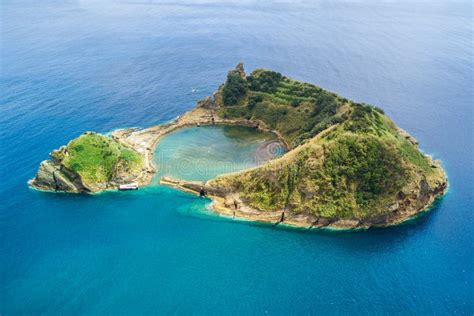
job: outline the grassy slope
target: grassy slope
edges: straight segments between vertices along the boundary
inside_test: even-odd
[[[346,218],[365,218],[374,216],[386,210],[386,206],[395,201],[398,193],[406,191],[415,186],[425,177],[428,181],[439,176],[439,169],[433,169],[429,158],[423,155],[416,146],[399,134],[395,125],[382,111],[371,106],[353,103],[336,95],[309,84],[302,83],[283,77],[276,86],[266,92],[256,91],[251,87],[245,96],[235,106],[224,106],[220,111],[220,115],[230,117],[244,117],[261,120],[266,124],[278,130],[295,145],[303,144],[281,158],[254,169],[237,174],[219,177],[211,183],[223,187],[229,187],[240,192],[241,196],[249,205],[262,210],[277,210],[288,209],[298,213],[309,213],[320,216]],[[248,107],[249,100],[255,95],[264,96],[256,105]],[[264,70],[259,70],[250,76],[258,76]]]
[[[99,134],[91,133],[86,133],[68,143],[66,146],[52,153],[53,158],[60,161],[67,168],[74,171],[80,175],[82,180],[85,185],[94,185],[98,183],[105,183],[120,172],[135,172],[140,170],[142,166],[142,157],[134,150],[126,147],[120,143],[108,137]]]
[[[279,74],[272,71],[258,69],[246,78],[249,88],[246,94],[238,100],[237,105],[227,106],[222,106],[218,113],[221,117],[230,118],[247,118],[261,121],[270,127],[279,131],[292,144],[297,145],[314,136],[326,128],[345,119],[344,110],[350,102],[346,99],[340,97],[335,94],[314,85],[297,81],[286,77],[268,74]],[[221,95],[226,86],[217,93],[216,98],[221,105],[225,103]]]

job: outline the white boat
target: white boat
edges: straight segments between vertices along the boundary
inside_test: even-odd
[[[138,188],[138,184],[136,183],[130,183],[126,184],[123,184],[119,185],[119,190],[137,190]]]

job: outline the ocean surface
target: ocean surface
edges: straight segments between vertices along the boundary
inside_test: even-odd
[[[473,107],[474,103],[473,2],[460,2],[296,1],[177,1],[20,1],[0,1],[0,315],[181,314],[451,314],[474,314],[474,226]],[[192,108],[197,100],[212,93],[236,64],[243,60],[248,71],[261,67],[272,68],[291,77],[314,83],[354,100],[380,106],[396,123],[416,137],[425,152],[441,159],[449,177],[449,191],[427,215],[401,227],[355,232],[306,231],[233,220],[215,216],[206,209],[209,201],[156,184],[134,192],[111,192],[95,195],[48,194],[28,189],[26,183],[49,152],[88,130],[106,133],[119,127],[144,127],[170,120]]]

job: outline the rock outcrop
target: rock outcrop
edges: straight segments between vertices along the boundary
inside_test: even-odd
[[[162,183],[213,198],[213,210],[226,215],[279,224],[287,224],[308,227],[326,227],[353,229],[394,225],[416,216],[429,208],[447,189],[447,179],[441,164],[420,152],[417,140],[390,120],[380,108],[353,102],[314,85],[293,80],[271,70],[257,69],[247,76],[242,64],[238,64],[229,74],[226,82],[211,96],[199,101],[196,108],[179,117],[173,122],[144,129],[127,129],[115,131],[112,138],[88,132],[52,153],[51,159],[42,162],[34,179],[29,182],[32,187],[44,190],[72,192],[95,192],[116,187],[120,184],[134,181],[143,184],[148,184],[155,170],[152,158],[155,147],[161,137],[181,127],[208,124],[229,124],[249,126],[274,133],[289,151],[281,157],[244,171],[223,175],[206,182],[193,182],[167,178],[160,179]],[[273,148],[270,143],[265,150]],[[224,93],[228,102],[224,102]]]
[[[87,132],[50,154],[51,159],[41,162],[35,178],[29,181],[30,186],[42,190],[59,192],[82,193],[96,192],[117,187],[121,184],[135,182],[146,169],[144,169],[144,161],[138,152],[122,143],[117,139],[111,138],[92,132]]]
[[[269,222],[276,225],[283,224],[294,226],[310,228],[328,228],[349,230],[356,229],[365,229],[373,227],[385,227],[399,224],[414,217],[427,210],[434,201],[444,193],[447,188],[447,182],[446,178],[439,178],[440,181],[430,184],[425,180],[420,181],[417,186],[412,188],[409,192],[404,193],[400,192],[398,199],[394,202],[387,204],[380,214],[367,218],[359,218],[355,217],[347,218],[340,218],[336,216],[327,217],[314,215],[309,213],[304,214],[292,212],[291,210],[281,210],[275,211],[261,210],[250,207],[247,200],[241,197],[239,192],[229,188],[217,186],[213,181],[188,181],[175,179],[168,177],[163,177],[160,181],[161,184],[172,186],[182,190],[198,194],[204,190],[207,196],[213,199],[213,209],[219,213],[229,216],[264,222]]]
[[[208,109],[214,109],[218,107],[213,97],[209,96],[197,102],[197,107]]]
[[[214,110],[219,118],[256,122],[254,126],[272,128],[293,148],[282,157],[252,169],[218,177],[203,184],[164,178],[162,182],[195,192],[201,187],[215,200],[214,207],[219,213],[251,219],[311,227],[330,227],[348,229],[394,225],[413,217],[427,209],[447,188],[446,176],[439,162],[420,152],[417,140],[390,120],[381,109],[365,104],[355,103],[313,85],[295,81],[271,70],[259,69],[246,76],[243,65],[239,64],[229,75],[242,77],[248,84],[247,91],[242,95],[242,81],[228,79],[213,96]],[[227,93],[228,100],[238,100],[232,103],[223,102],[223,93]]]
[[[32,186],[42,190],[48,190],[68,192],[89,192],[90,190],[83,185],[79,175],[65,168],[58,162],[54,160],[46,160],[41,162],[40,166],[34,179],[30,180],[29,184]]]

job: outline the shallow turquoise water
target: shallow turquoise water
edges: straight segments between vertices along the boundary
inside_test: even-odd
[[[284,153],[284,147],[278,142],[273,134],[261,132],[249,127],[235,126],[203,126],[180,129],[164,137],[158,144],[154,157],[157,172],[154,183],[158,181],[161,176],[169,176],[177,179],[190,180],[209,180],[221,174],[234,172],[253,167]]]
[[[0,2],[1,35],[0,102],[0,278],[0,311],[2,315],[152,314],[156,313],[193,314],[473,314],[473,218],[473,83],[472,2],[426,2],[380,3],[373,1],[345,2],[235,2],[231,3],[195,1],[160,4],[156,1],[4,1]],[[418,139],[424,151],[443,161],[450,180],[450,190],[430,214],[402,227],[354,233],[335,233],[286,229],[211,216],[204,207],[210,202],[166,187],[150,187],[134,192],[112,192],[90,196],[43,193],[29,190],[25,184],[51,149],[57,148],[86,130],[106,132],[119,127],[146,126],[170,120],[193,107],[197,100],[212,93],[225,78],[226,72],[242,59],[248,68],[269,67],[298,79],[311,82],[355,100],[375,104]]]

